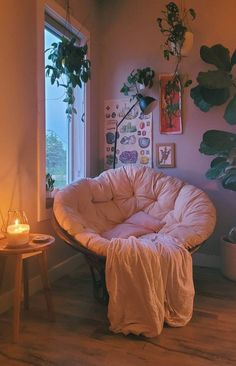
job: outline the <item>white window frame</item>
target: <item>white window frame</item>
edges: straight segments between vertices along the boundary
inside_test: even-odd
[[[38,167],[37,172],[38,175],[37,180],[37,220],[42,221],[50,218],[51,210],[46,208],[46,192],[45,185],[46,163],[46,132],[45,109],[45,74],[44,51],[44,40],[45,18],[45,12],[49,13],[54,19],[63,24],[65,24],[66,12],[62,7],[53,0],[39,0],[37,3],[37,82],[38,80],[37,89],[37,98],[38,102],[37,115],[37,163]],[[90,176],[91,169],[90,152],[90,138],[91,140],[90,131],[90,83],[87,83],[85,89],[85,104],[84,108],[85,116],[85,138],[84,155],[85,159],[84,166],[84,176]],[[77,20],[70,16],[70,20],[72,31],[74,27],[75,33],[81,32],[81,38],[88,40],[90,39],[90,34],[87,29],[82,26]],[[89,43],[88,46],[88,58],[90,58],[90,54]]]

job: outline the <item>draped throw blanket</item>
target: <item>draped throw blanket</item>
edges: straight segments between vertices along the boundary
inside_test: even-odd
[[[112,239],[107,252],[106,269],[106,283],[109,295],[108,316],[110,323],[110,330],[116,333],[143,335],[147,337],[156,337],[161,333],[164,322],[171,326],[175,327],[184,326],[191,319],[193,309],[194,289],[192,273],[192,259],[190,254],[185,248],[172,238],[167,235],[158,234],[151,239],[130,237],[127,239]]]

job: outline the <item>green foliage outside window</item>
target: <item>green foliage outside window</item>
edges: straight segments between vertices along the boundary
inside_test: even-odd
[[[67,172],[67,153],[64,147],[63,143],[55,132],[49,131],[46,136],[46,171],[50,173],[55,180],[55,188],[61,188],[67,184],[66,178]]]

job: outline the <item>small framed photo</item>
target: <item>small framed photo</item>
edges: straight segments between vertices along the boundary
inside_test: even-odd
[[[161,168],[169,167],[171,168],[175,167],[175,144],[173,143],[160,143],[156,144],[156,150],[157,166]]]

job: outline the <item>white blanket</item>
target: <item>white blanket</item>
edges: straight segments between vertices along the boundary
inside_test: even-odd
[[[191,318],[193,309],[194,289],[192,274],[192,258],[188,251],[169,237],[165,235],[158,234],[152,239],[131,237],[127,239],[113,239],[107,252],[106,267],[106,283],[109,295],[108,316],[110,323],[110,330],[116,333],[122,333],[126,335],[130,333],[137,335],[143,334],[147,337],[156,337],[161,333],[164,322],[173,327],[184,326]]]

